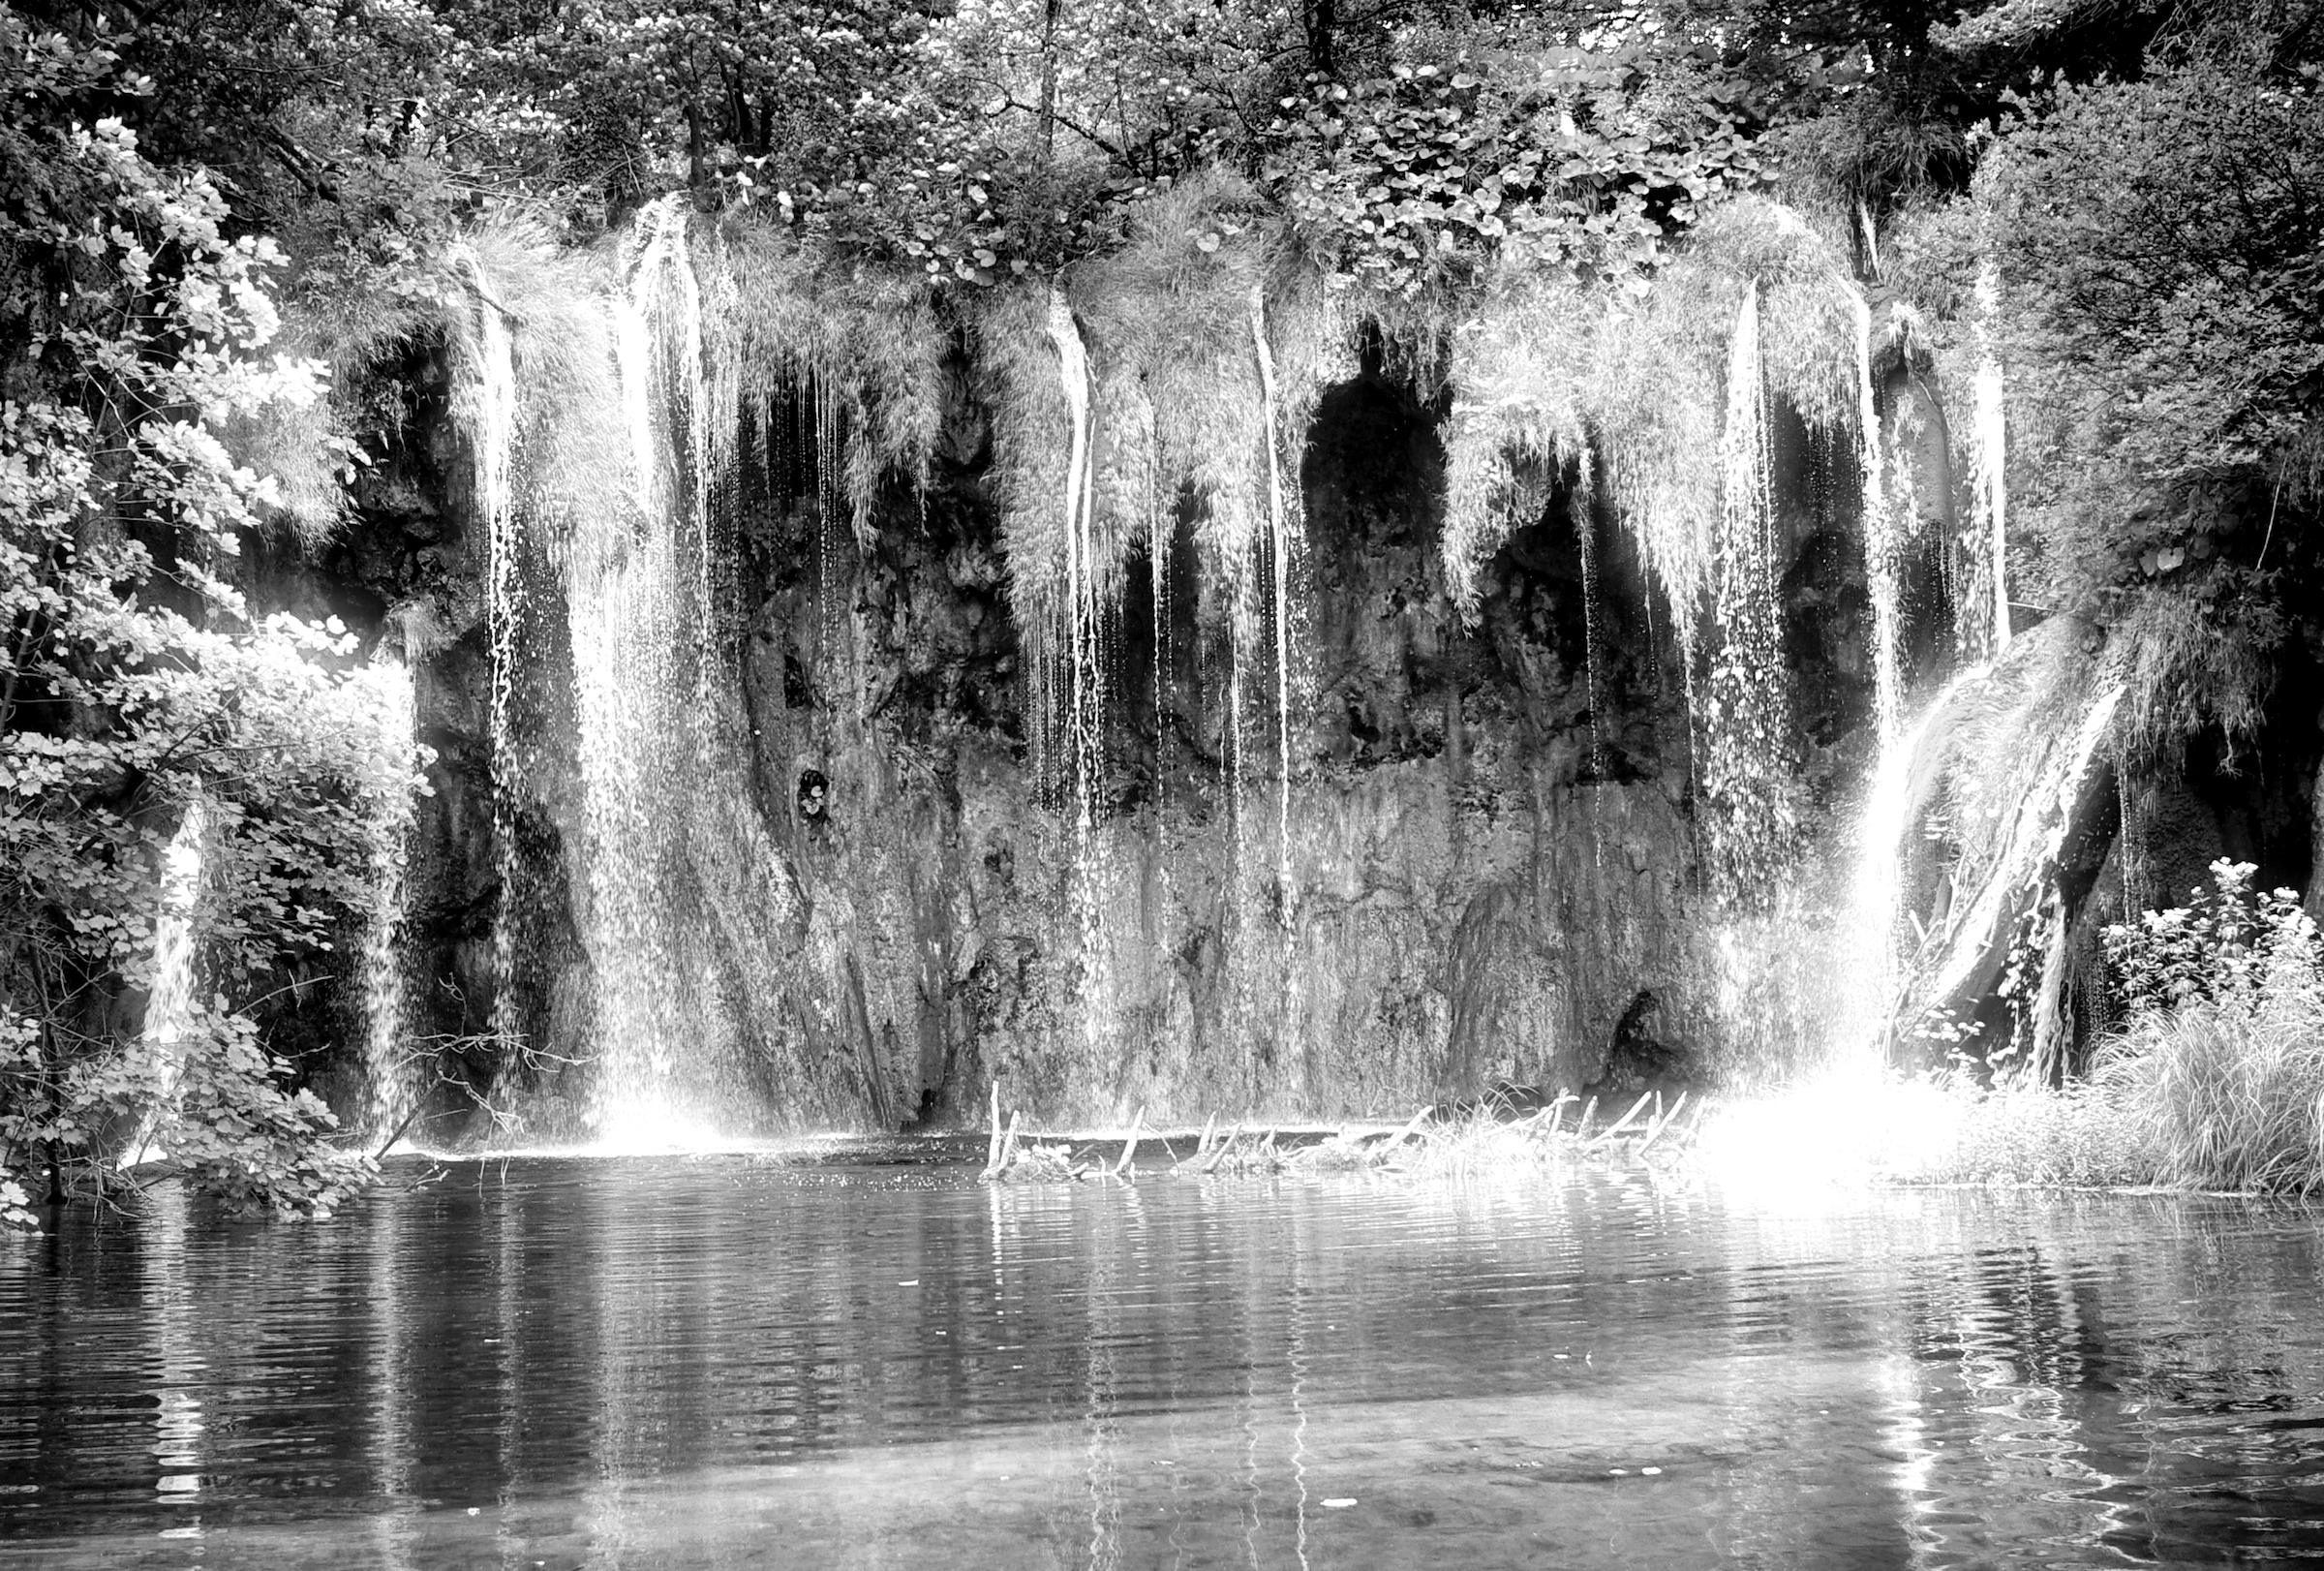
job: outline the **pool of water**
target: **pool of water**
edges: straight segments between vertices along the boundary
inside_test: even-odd
[[[1368,1177],[986,1187],[957,1165],[842,1150],[810,1161],[734,1157],[466,1163],[316,1226],[236,1222],[165,1188],[138,1217],[72,1221],[55,1237],[0,1244],[0,1564],[55,1566],[614,1567],[1562,1567],[2100,1565],[2324,1556],[2324,1251],[2310,1212],[2224,1199],[1839,1190],[1755,1197],[1611,1174],[1457,1186]]]

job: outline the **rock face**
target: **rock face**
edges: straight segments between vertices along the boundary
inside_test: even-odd
[[[1697,887],[1687,677],[1625,530],[1563,491],[1489,563],[1474,625],[1452,611],[1437,560],[1441,414],[1375,366],[1323,397],[1301,472],[1305,538],[1292,595],[1288,790],[1279,774],[1271,673],[1235,694],[1223,613],[1195,569],[1191,506],[1160,569],[1140,551],[1104,631],[1103,791],[1077,799],[1026,723],[1033,662],[1011,613],[984,412],[970,369],[959,367],[929,490],[889,493],[865,543],[829,513],[795,410],[750,438],[698,571],[705,606],[698,680],[665,672],[658,693],[605,688],[575,538],[531,523],[504,741],[516,784],[495,810],[487,546],[443,354],[416,352],[394,374],[409,405],[401,445],[365,480],[357,522],[319,562],[273,569],[273,600],[342,616],[405,653],[416,674],[421,737],[436,753],[415,834],[406,992],[436,1139],[581,1137],[633,1094],[738,1133],[968,1122],[997,1077],[1009,1101],[1054,1120],[1391,1113],[1508,1082],[1551,1090],[1781,1069],[1826,1014],[1831,919],[1816,906],[1719,908]],[[1843,465],[1795,425],[1779,443],[1780,568],[1809,793],[1824,807],[1862,759],[1869,696],[1862,573],[1851,510],[1813,476]],[[612,744],[607,692],[674,718],[665,736]]]
[[[2257,887],[2315,891],[2311,784],[2319,778],[2312,666],[2304,649],[2286,652],[2281,679],[2252,733],[2234,744],[2217,731],[2162,749],[2139,745],[2122,662],[2105,629],[2060,617],[2024,634],[1991,673],[1957,682],[1928,723],[1907,811],[1899,913],[1918,940],[1892,1026],[1891,1056],[1907,1068],[1935,1067],[1958,1051],[1994,1068],[2029,1066],[2048,1080],[2083,1070],[2092,1045],[2117,1021],[2105,962],[2103,930],[2148,911],[2183,905],[2213,882],[2209,866],[2219,858],[2253,864]]]

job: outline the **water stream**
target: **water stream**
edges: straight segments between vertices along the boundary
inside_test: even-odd
[[[151,976],[141,1037],[148,1062],[150,1099],[128,1149],[137,1159],[163,1157],[169,1125],[175,1116],[188,1044],[199,1000],[197,970],[199,955],[198,921],[209,809],[199,797],[188,805],[162,856],[160,902],[155,915]]]
[[[382,791],[370,827],[374,903],[364,927],[358,963],[364,1023],[362,1049],[367,1103],[363,1111],[366,1133],[382,1140],[400,1132],[421,1089],[408,1033],[408,964],[405,945],[409,909],[408,867],[414,804],[408,788]],[[377,662],[371,674],[380,700],[379,726],[381,757],[399,772],[408,771],[414,743],[414,690],[411,671],[398,660]]]
[[[1978,556],[1984,586],[1989,595],[1988,655],[1997,656],[2007,649],[2013,632],[2006,570],[2007,508],[2004,380],[1985,324],[1999,310],[1999,282],[1989,271],[1980,275],[1977,286],[1979,360],[1972,378],[1973,434],[1972,492],[1975,535],[1971,547]]]
[[[518,865],[516,828],[523,769],[516,743],[514,720],[519,682],[519,640],[524,619],[523,534],[513,495],[513,471],[518,416],[513,342],[505,317],[479,263],[467,259],[476,298],[476,332],[460,387],[473,452],[474,502],[487,539],[486,591],[490,669],[488,730],[491,811],[499,894],[493,928],[495,992],[491,1019],[492,1034],[505,1044],[520,1039],[516,1001]]]

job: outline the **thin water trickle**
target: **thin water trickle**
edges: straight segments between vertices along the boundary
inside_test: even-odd
[[[2007,520],[2005,386],[2003,371],[1991,344],[1991,322],[2000,309],[1999,279],[1989,270],[1980,274],[1976,287],[1979,360],[1972,382],[1975,539],[1972,540],[1990,596],[1986,643],[1988,655],[1995,658],[2007,650],[2012,636],[2006,568]]]
[[[1592,779],[1603,783],[1608,774],[1608,756],[1605,745],[1602,686],[1603,597],[1595,517],[1595,468],[1592,456],[1585,448],[1577,457],[1575,482],[1569,498],[1569,515],[1575,531],[1582,576],[1585,682],[1585,700],[1589,708],[1591,740],[1590,766]],[[1597,853],[1603,857],[1603,842],[1597,842]]]
[[[1109,687],[1105,636],[1112,589],[1118,579],[1115,565],[1101,548],[1094,508],[1095,463],[1090,367],[1086,349],[1063,293],[1053,288],[1049,297],[1048,334],[1058,356],[1060,387],[1069,415],[1069,447],[1063,501],[1066,576],[1061,620],[1065,633],[1063,698],[1071,777],[1068,792],[1073,830],[1071,897],[1080,948],[1076,1012],[1086,1045],[1100,1047],[1111,1028],[1110,992],[1112,958],[1105,917],[1112,881],[1100,822],[1105,786],[1104,738]]]
[[[517,816],[523,771],[514,733],[524,597],[521,522],[512,496],[512,477],[518,423],[518,401],[511,332],[479,262],[473,255],[466,258],[476,298],[477,321],[461,401],[473,454],[475,502],[487,537],[487,619],[491,670],[488,722],[491,809],[498,898],[494,926],[495,991],[491,1016],[492,1033],[504,1044],[520,1040],[515,985],[517,970],[515,904],[518,896]]]
[[[1254,284],[1251,293],[1250,323],[1261,390],[1261,433],[1266,451],[1272,599],[1273,661],[1275,678],[1278,876],[1277,906],[1280,924],[1289,933],[1295,922],[1294,876],[1291,832],[1291,722],[1292,700],[1291,629],[1291,583],[1295,541],[1286,503],[1279,446],[1275,370],[1268,340],[1263,288]]]
[[[1882,767],[1900,738],[1902,726],[1902,632],[1898,576],[1899,542],[1893,515],[1887,504],[1881,431],[1873,368],[1873,315],[1868,301],[1859,291],[1853,296],[1856,335],[1860,522],[1868,598],[1873,611],[1872,642],[1877,734]]]

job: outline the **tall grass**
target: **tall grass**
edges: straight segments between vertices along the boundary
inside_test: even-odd
[[[2153,1184],[2190,1188],[2308,1192],[2324,1185],[2324,941],[2290,891],[2252,892],[2248,864],[2215,863],[2213,889],[2197,891],[2187,907],[2154,912],[2105,933],[2110,968],[2129,1011],[2125,1024],[2099,1043],[2088,1081],[2060,1090],[2007,1088],[1972,1099],[1949,1151],[1920,1177],[2085,1184]]]
[[[2095,1090],[2124,1111],[2152,1151],[2159,1181],[2191,1186],[2309,1190],[2324,1183],[2324,940],[2291,890],[2251,891],[2252,867],[2222,861],[2213,864],[2213,888],[2195,891],[2189,905],[2105,932],[2109,962],[2131,1005],[2127,1024],[2100,1046],[2092,1079]]]
[[[2306,991],[2268,989],[2256,1002],[2202,1001],[2140,1016],[2105,1046],[2092,1088],[2117,1113],[2152,1168],[2152,1181],[2186,1187],[2309,1191],[2324,1182],[2324,1014]]]
[[[1932,1120],[1944,1129],[1944,1137],[1929,1142],[1917,1165],[1893,1176],[1916,1183],[1997,1183],[2081,1187],[2146,1186],[2163,1182],[2149,1128],[2107,1092],[2084,1082],[2060,1089],[2008,1084],[1986,1092],[1964,1081],[1941,1088],[1942,1100]]]

